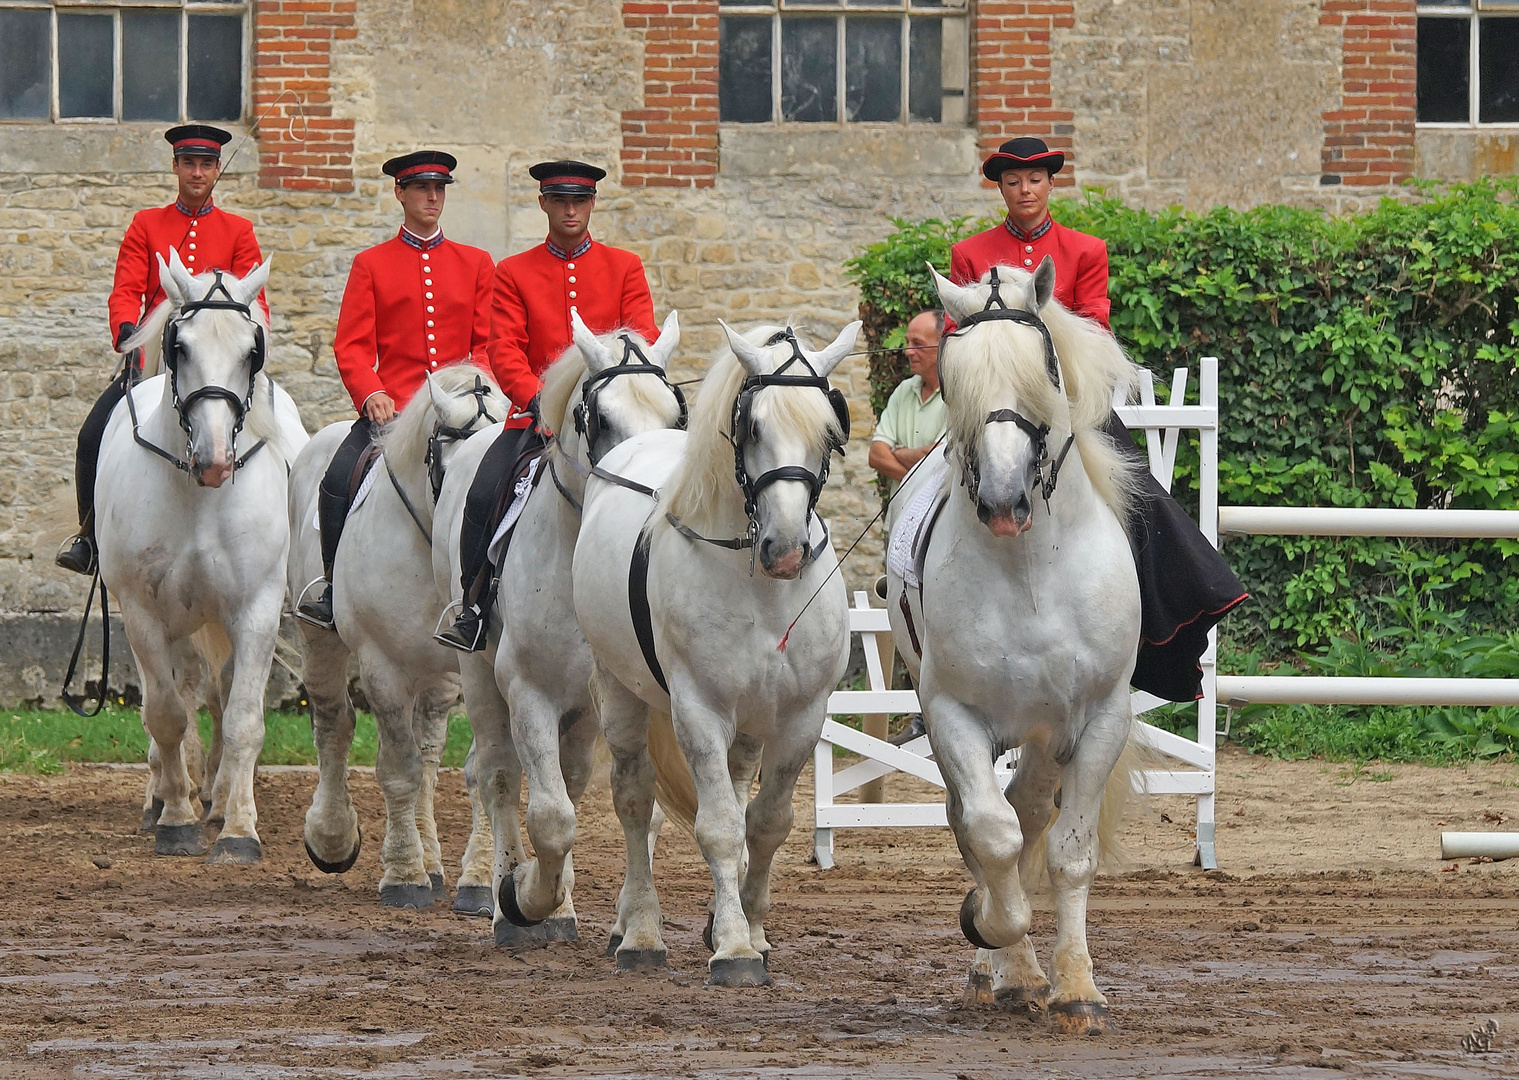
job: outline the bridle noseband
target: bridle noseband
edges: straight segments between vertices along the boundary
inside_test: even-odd
[[[483,378],[477,373],[474,386],[467,393],[475,399],[476,413],[461,427],[449,426],[439,422],[435,424],[427,446],[425,460],[435,505],[441,493],[444,477],[442,454],[444,444],[465,440],[479,430],[479,422],[483,419],[487,425],[496,422],[487,409],[486,402],[491,392],[491,387],[484,383]]]
[[[959,337],[974,326],[991,321],[1012,321],[1039,330],[1043,341],[1047,374],[1056,390],[1062,387],[1058,357],[1048,327],[1036,312],[1007,306],[1001,297],[998,270],[994,265],[990,272],[991,291],[982,310],[960,320],[956,330],[944,336],[944,341]],[[1010,409],[999,409],[988,414],[983,424],[1014,423],[1027,434],[1033,443],[1035,480],[1048,512],[1050,499],[1056,488],[1059,472],[1074,443],[1074,430],[1068,435],[1058,455],[1051,461],[1047,442],[1050,431],[1048,424],[1036,424],[1018,411]],[[988,512],[979,504],[980,466],[974,445],[962,450],[962,482],[984,523]],[[942,400],[947,404],[950,400],[941,365],[940,390]]]
[[[602,433],[602,425],[598,401],[602,389],[614,379],[623,376],[641,374],[656,375],[673,392],[679,407],[678,429],[685,429],[688,421],[688,406],[681,388],[669,382],[665,369],[651,362],[629,333],[620,334],[623,342],[623,355],[620,362],[586,378],[581,387],[581,401],[575,405],[573,412],[574,426],[586,442],[586,452],[594,466],[600,459],[595,447]]]

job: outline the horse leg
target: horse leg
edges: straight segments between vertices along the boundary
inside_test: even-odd
[[[223,690],[227,673],[207,671],[198,696],[203,700],[212,720],[212,730],[210,746],[205,750],[204,775],[201,791],[201,800],[205,808],[207,822],[219,823],[225,819],[225,807],[215,805],[216,782],[219,772],[223,748],[223,728],[225,699]],[[185,695],[187,701],[196,700],[194,692]],[[195,734],[198,740],[198,726]]]
[[[811,756],[821,724],[794,724],[764,745],[762,775],[758,791],[746,807],[748,863],[741,891],[742,906],[748,920],[750,945],[767,961],[771,948],[764,931],[763,922],[771,907],[770,880],[775,852],[789,834],[794,824],[793,795],[797,778]],[[804,715],[822,715],[820,703]],[[749,781],[745,779],[744,794],[748,793]]]
[[[158,752],[159,767],[155,790],[162,807],[155,825],[155,853],[162,855],[203,855],[207,847],[200,822],[201,814],[193,783],[186,764],[183,745],[189,720],[186,704],[178,692],[176,669],[183,670],[183,665],[194,663],[194,654],[185,641],[171,646],[153,617],[136,618],[130,609],[123,612],[143,683],[142,723]]]
[[[1109,1029],[1107,1001],[1095,985],[1086,937],[1086,919],[1089,890],[1098,868],[1098,826],[1104,787],[1127,742],[1132,722],[1127,684],[1120,686],[1106,699],[1090,708],[1073,754],[1061,773],[1061,808],[1048,838],[1048,865],[1056,900],[1056,942],[1051,965],[1052,984],[1048,1013],[1059,1030],[1073,1034],[1097,1034]]]
[[[425,690],[417,697],[413,714],[413,727],[423,763],[422,783],[417,808],[417,824],[424,852],[424,861],[435,899],[446,898],[447,891],[434,811],[437,777],[446,738],[449,714],[459,695],[459,688],[453,677],[449,676],[442,682]]]
[[[503,880],[498,898],[506,917],[519,926],[532,926],[546,920],[564,902],[566,861],[576,836],[575,807],[566,787],[560,760],[560,731],[563,718],[573,723],[575,717],[562,718],[558,702],[524,677],[513,676],[507,690],[512,738],[529,787],[525,823],[535,857],[515,868],[510,880]]]
[[[145,790],[142,819],[138,831],[148,835],[154,832],[163,808],[163,801],[159,794],[161,782],[162,756],[157,744],[150,736],[147,754],[148,776]]]
[[[758,773],[765,746],[762,740],[737,732],[728,753],[728,768],[734,795],[741,814],[747,811],[755,778]],[[707,905],[708,921],[703,933],[703,941],[709,950],[713,950],[712,926],[716,902],[714,893]],[[747,872],[749,861],[749,850],[747,845],[741,853],[738,871],[741,880]],[[663,811],[656,806],[658,825],[651,824],[651,850],[659,827],[663,825]],[[768,952],[767,944],[760,952]]]
[[[662,938],[660,907],[652,876],[651,847],[648,838],[654,806],[655,776],[647,748],[649,708],[597,661],[592,679],[612,760],[611,779],[614,805],[625,834],[627,870],[617,903],[617,921],[606,951],[615,957],[619,971],[661,967],[667,962],[667,950]]]
[[[1018,816],[1004,796],[994,773],[996,750],[984,723],[966,707],[944,695],[934,695],[925,702],[924,713],[935,757],[945,781],[947,815],[968,870],[978,884],[967,895],[960,912],[961,930],[972,944],[988,950],[1020,944],[1031,924],[1031,906],[1019,880],[1018,864],[1023,842]]]
[[[472,740],[464,762],[464,775],[471,808],[471,830],[461,862],[461,869],[453,909],[456,913],[489,917],[494,915],[494,903],[492,897],[492,880],[494,845],[493,831],[481,792],[476,741]]]
[[[298,622],[302,639],[302,681],[307,693],[314,741],[318,759],[318,783],[304,821],[304,838],[307,854],[315,866],[324,873],[343,873],[353,866],[360,853],[363,835],[348,787],[348,757],[355,730],[355,712],[347,690],[349,651],[335,632],[320,629]]]
[[[216,801],[225,807],[225,822],[207,861],[216,864],[255,864],[263,858],[257,831],[257,812],[254,791],[254,778],[265,735],[264,696],[278,632],[279,612],[283,596],[283,581],[280,590],[265,603],[246,612],[243,620],[226,627],[231,648],[223,723],[221,762],[214,789]]]
[[[583,709],[566,730],[562,725],[559,752],[561,771],[569,799],[577,807],[589,784],[594,765],[596,739],[601,730],[600,721],[590,707]],[[572,850],[565,855],[563,878],[563,900],[543,925],[549,940],[578,940],[578,918],[575,911],[573,896],[575,875]]]
[[[382,875],[379,888],[381,903],[387,907],[425,908],[433,902],[432,884],[427,872],[417,814],[423,783],[423,758],[412,726],[414,695],[396,678],[393,664],[381,653],[374,649],[369,656],[361,656],[365,694],[374,710],[378,737],[376,776],[385,800],[386,828],[381,849]]]

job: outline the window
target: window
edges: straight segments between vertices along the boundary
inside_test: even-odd
[[[248,9],[247,0],[127,0],[114,6],[28,0],[0,0],[0,120],[125,121],[227,121],[243,117]]]
[[[1418,10],[1417,47],[1417,120],[1422,123],[1471,124],[1519,124],[1519,0],[1420,0]]]
[[[720,120],[741,123],[792,122],[965,123],[967,74],[966,0],[720,0]]]

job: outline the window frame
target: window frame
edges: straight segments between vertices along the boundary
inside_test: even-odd
[[[150,125],[198,123],[188,115],[189,60],[188,56],[189,18],[196,14],[241,19],[242,37],[239,77],[240,115],[234,120],[215,121],[225,123],[246,123],[251,107],[255,0],[0,0],[0,10],[44,10],[49,12],[49,115],[45,117],[0,117],[0,125]],[[123,61],[122,11],[175,11],[179,17],[178,65],[178,117],[175,121],[122,119]],[[60,98],[58,14],[110,14],[113,28],[112,117],[61,117]]]
[[[1484,122],[1480,120],[1480,92],[1481,24],[1484,19],[1507,18],[1519,19],[1519,0],[1459,0],[1443,3],[1420,1],[1416,8],[1416,18],[1437,17],[1452,21],[1465,20],[1469,25],[1468,48],[1468,119],[1464,121],[1417,121],[1417,85],[1415,89],[1416,127],[1420,129],[1461,131],[1482,130],[1519,130],[1519,121],[1504,121]]]
[[[944,0],[931,6],[918,0],[719,0],[719,17],[769,17],[771,22],[771,115],[766,121],[722,121],[751,127],[799,125],[811,129],[837,126],[955,128],[971,125],[970,95],[971,9],[972,0]],[[913,120],[911,114],[910,50],[911,22],[914,17],[959,18],[965,25],[962,66],[967,85],[959,91],[967,100],[965,121],[958,123]],[[848,16],[874,16],[899,19],[901,50],[899,119],[890,121],[863,121],[847,119],[847,31],[845,21]],[[782,110],[782,23],[788,16],[808,18],[835,17],[835,95],[837,120],[829,121],[786,120]]]

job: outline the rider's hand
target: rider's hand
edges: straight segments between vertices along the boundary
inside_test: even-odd
[[[134,323],[128,321],[120,324],[116,339],[115,348],[119,352],[123,343],[136,333],[138,328]]]
[[[377,424],[384,424],[393,419],[397,412],[394,400],[386,392],[377,392],[365,400],[363,407],[364,413],[371,422]]]

